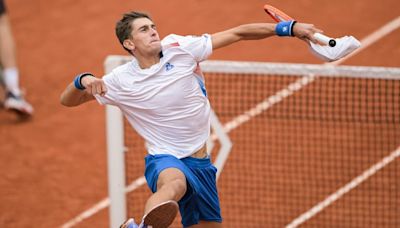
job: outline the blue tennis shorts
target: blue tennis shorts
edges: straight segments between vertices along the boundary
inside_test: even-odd
[[[216,186],[216,174],[217,170],[214,165],[212,165],[210,158],[202,158],[204,159],[189,157],[178,159],[171,155],[161,154],[163,155],[147,155],[145,158],[145,175],[148,185],[154,194],[157,190],[157,182],[160,172],[168,168],[176,168],[183,172],[186,177],[187,183],[187,190],[182,199],[178,202],[183,226],[186,227],[193,225],[198,224],[200,220],[209,221],[222,222],[218,194]]]

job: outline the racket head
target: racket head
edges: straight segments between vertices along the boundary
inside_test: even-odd
[[[293,18],[287,15],[287,14],[280,10],[268,4],[267,3],[264,7],[265,12],[271,16],[271,18],[277,22],[288,21],[294,20]]]

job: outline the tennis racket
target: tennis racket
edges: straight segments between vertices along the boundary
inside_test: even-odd
[[[264,7],[265,12],[271,16],[274,21],[278,22],[286,21],[295,20],[282,11],[270,5],[266,4]],[[336,46],[336,41],[332,38],[331,38],[320,33],[314,33],[314,35],[315,39],[316,39],[323,44],[328,45],[331,47],[332,47]]]

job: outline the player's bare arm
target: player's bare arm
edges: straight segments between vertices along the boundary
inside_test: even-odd
[[[82,88],[80,89],[77,88],[74,82],[70,83],[61,95],[60,101],[62,105],[70,107],[79,105],[95,99],[94,95],[98,94],[104,96],[107,91],[106,87],[103,80],[92,76],[86,76],[88,77],[83,77],[80,81]]]
[[[212,42],[214,50],[231,44],[241,40],[254,40],[263,39],[271,36],[276,35],[276,24],[268,23],[255,23],[253,24],[247,24],[238,26],[218,33],[212,34]],[[314,33],[323,31],[316,28],[312,24],[300,23],[296,23],[293,28],[293,32],[294,36],[300,39],[304,40],[308,40],[314,43],[318,42],[313,36]]]
[[[238,26],[218,33],[212,34],[212,44],[214,50],[231,44],[241,40],[253,40],[266,38],[275,34],[274,30],[275,28],[274,24],[266,23],[256,23],[252,24],[247,24]]]

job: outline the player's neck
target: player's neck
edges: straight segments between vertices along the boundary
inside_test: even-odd
[[[140,55],[135,55],[135,59],[136,58],[141,69],[145,69],[149,68],[154,65],[159,63],[161,58],[160,54],[155,54],[157,55],[146,55],[148,56]]]

